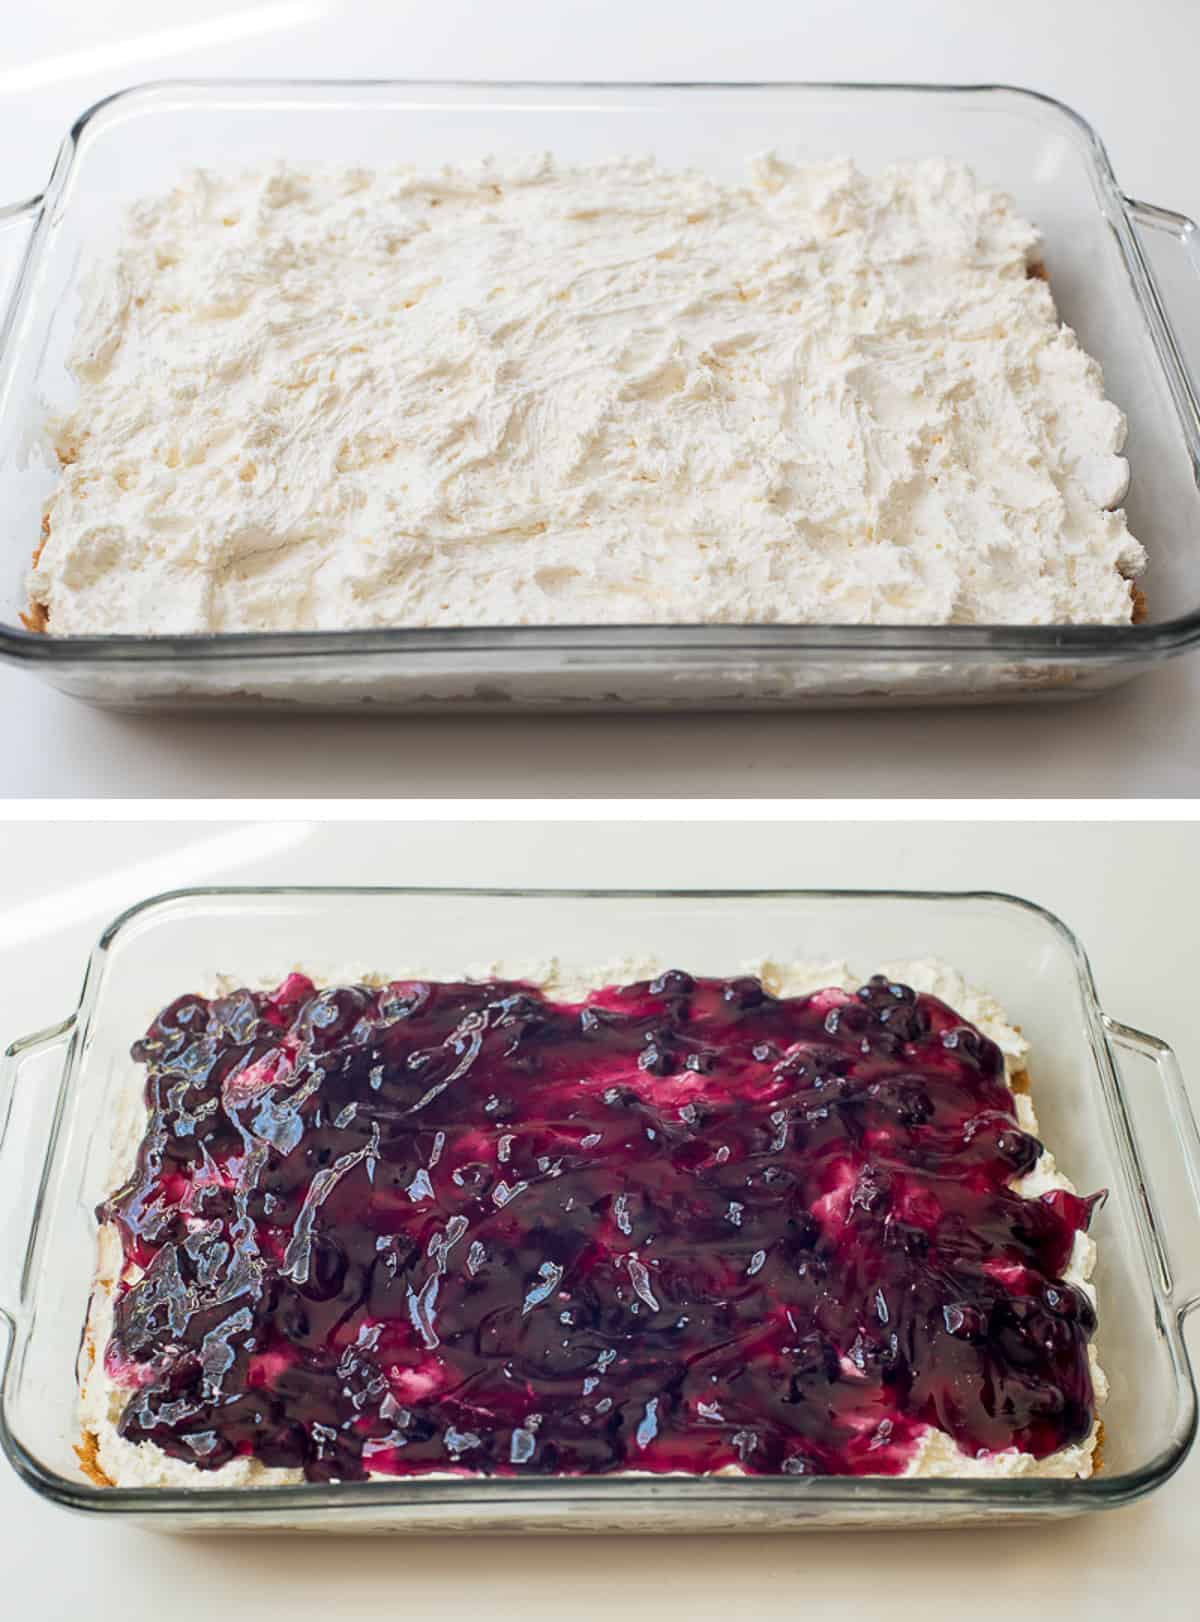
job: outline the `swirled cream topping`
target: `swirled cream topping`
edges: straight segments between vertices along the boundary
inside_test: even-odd
[[[638,622],[1128,623],[1143,552],[1116,506],[1127,485],[1122,412],[1105,399],[1100,369],[1057,318],[1048,285],[1026,273],[1038,256],[1038,233],[958,162],[902,162],[869,177],[846,159],[798,166],[768,155],[739,186],[635,158],[575,169],[543,159],[426,171],[276,169],[233,177],[201,172],[132,209],[116,261],[97,272],[78,335],[78,405],[53,431],[63,468],[30,592],[52,634]]]

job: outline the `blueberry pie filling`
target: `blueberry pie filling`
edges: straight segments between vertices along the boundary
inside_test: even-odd
[[[207,1473],[240,1459],[321,1482],[432,1474],[545,1475],[738,1471],[754,1475],[906,1475],[937,1432],[965,1463],[1011,1454],[1042,1460],[1095,1437],[1094,1303],[1071,1261],[1101,1196],[1078,1197],[1061,1176],[1036,1193],[1043,1145],[1025,1128],[999,1046],[939,998],[877,975],[859,988],[774,996],[757,977],[706,980],[677,970],[566,1001],[522,980],[315,985],[297,973],[272,990],[176,999],[135,1046],[148,1116],[130,1177],[97,1212],[121,1249],[111,1286],[111,1329],[95,1370],[118,1395],[116,1434]]]

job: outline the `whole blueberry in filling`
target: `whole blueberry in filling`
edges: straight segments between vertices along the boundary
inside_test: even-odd
[[[129,1393],[119,1431],[207,1470],[245,1454],[320,1481],[444,1471],[519,1474],[740,1470],[785,1475],[902,1473],[930,1425],[971,1454],[1014,1448],[1041,1457],[1089,1435],[1094,1409],[1087,1345],[1096,1324],[1089,1298],[1061,1277],[1095,1203],[1058,1190],[1030,1200],[1010,1186],[1034,1165],[1041,1146],[1018,1126],[999,1048],[942,1002],[877,976],[861,989],[776,999],[755,979],[712,980],[672,971],[653,981],[606,988],[573,1005],[516,982],[315,986],[296,974],[272,992],[181,998],[161,1013],[132,1053],[145,1067],[149,1120],[131,1179],[98,1212],[120,1230],[126,1260],[105,1367]]]

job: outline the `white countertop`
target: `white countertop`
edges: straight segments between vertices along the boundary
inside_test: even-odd
[[[354,1619],[482,1617],[536,1622],[615,1615],[733,1622],[782,1614],[813,1622],[858,1618],[1010,1622],[1015,1613],[1102,1622],[1137,1614],[1168,1620],[1196,1617],[1200,1590],[1200,1456],[1198,1451],[1159,1493],[1131,1508],[1032,1530],[652,1539],[510,1538],[473,1542],[265,1537],[169,1539],[71,1515],[40,1500],[0,1461],[0,1560],[4,1573],[3,1616],[104,1622],[294,1622],[304,1615]],[[153,889],[206,882],[353,882],[658,886],[906,886],[1009,889],[1045,904],[1074,926],[1091,955],[1102,1002],[1111,1014],[1173,1042],[1186,1074],[1200,1075],[1200,1039],[1190,987],[1199,969],[1200,867],[1196,826],[1173,824],[693,824],[105,825],[68,829],[10,825],[0,846],[0,1037],[4,1042],[65,1015],[75,1003],[85,954],[105,921]]]
[[[5,8],[5,51],[0,60],[0,200],[15,200],[43,187],[61,136],[79,109],[128,83],[161,76],[261,75],[929,80],[1015,83],[1054,93],[1090,117],[1107,143],[1121,184],[1135,196],[1200,214],[1200,177],[1195,160],[1200,121],[1192,80],[1200,54],[1200,9],[1190,0],[1146,0],[1133,11],[1110,0],[861,0],[856,6],[818,0],[539,0],[346,3],[324,0],[128,0],[44,0]],[[1200,654],[1175,661],[1113,695],[1070,706],[879,715],[556,719],[156,719],[102,714],[50,692],[20,671],[0,669],[6,746],[0,766],[0,795],[709,795],[1185,795],[1200,791]]]

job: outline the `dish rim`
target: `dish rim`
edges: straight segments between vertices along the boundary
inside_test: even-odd
[[[1066,1513],[1121,1506],[1162,1485],[1182,1465],[1197,1431],[1197,1385],[1181,1327],[1194,1301],[1173,1299],[1171,1273],[1151,1199],[1144,1161],[1125,1101],[1125,1090],[1109,1039],[1116,1025],[1101,1009],[1088,956],[1076,934],[1055,913],[1037,903],[1002,891],[832,888],[629,888],[281,885],[206,885],[159,892],[128,907],[103,930],[89,954],[78,1004],[66,1021],[9,1044],[4,1055],[7,1067],[32,1048],[67,1042],[24,1256],[28,1273],[69,1100],[78,1099],[76,1083],[104,984],[108,956],[127,929],[145,916],[191,902],[380,897],[468,902],[474,898],[584,902],[599,900],[838,903],[883,901],[998,905],[1025,912],[1051,931],[1066,949],[1077,981],[1097,1083],[1104,1100],[1114,1162],[1137,1217],[1138,1236],[1158,1323],[1167,1343],[1178,1406],[1169,1442],[1135,1470],[1080,1479],[1019,1478],[985,1482],[966,1478],[814,1477],[460,1477],[448,1481],[417,1477],[331,1484],[311,1483],[227,1488],[105,1487],[70,1479],[36,1459],[10,1428],[8,1410],[17,1344],[36,1309],[36,1286],[26,1312],[15,1318],[0,1304],[0,1321],[8,1331],[0,1376],[0,1446],[21,1478],[47,1499],[91,1513],[270,1515],[274,1512],[480,1505],[495,1510],[563,1501],[613,1506],[679,1498],[706,1503],[890,1509],[922,1503]],[[0,1151],[4,1146],[5,1111],[0,1099]]]
[[[0,620],[0,656],[31,667],[112,667],[186,658],[209,666],[241,661],[306,660],[350,654],[367,659],[496,653],[518,657],[562,653],[621,656],[656,663],[695,650],[713,658],[852,655],[861,662],[953,655],[962,663],[983,663],[1000,656],[1089,665],[1146,661],[1176,654],[1200,642],[1200,601],[1192,611],[1158,623],[1119,625],[744,625],[674,624],[411,628],[54,636]],[[671,81],[372,78],[180,78],[145,81],[103,97],[78,116],[63,139],[45,193],[0,210],[0,224],[28,214],[35,221],[0,322],[0,400],[4,400],[13,376],[13,337],[36,303],[32,292],[64,191],[75,173],[83,140],[94,124],[140,102],[146,111],[170,97],[259,99],[332,96],[368,92],[516,93],[665,92],[682,97],[694,92],[826,92],[1014,99],[1038,105],[1062,120],[1088,162],[1102,212],[1113,231],[1134,301],[1165,381],[1193,468],[1200,467],[1200,400],[1136,228],[1139,211],[1190,244],[1197,228],[1187,216],[1139,203],[1120,189],[1105,146],[1091,123],[1067,103],[1045,92],[1004,83],[936,84],[906,81]]]

